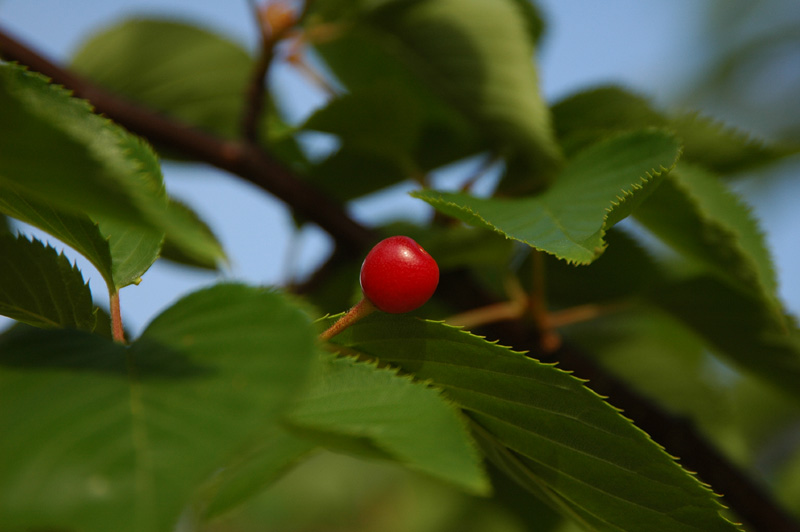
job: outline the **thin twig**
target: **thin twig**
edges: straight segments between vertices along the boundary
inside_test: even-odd
[[[264,104],[267,99],[267,80],[270,68],[275,58],[278,43],[289,34],[300,18],[293,15],[287,15],[289,8],[281,7],[275,7],[275,10],[286,9],[282,14],[279,27],[274,25],[275,21],[268,20],[265,14],[269,12],[271,6],[268,4],[261,9],[256,0],[250,0],[251,8],[259,30],[260,41],[259,50],[251,74],[250,81],[247,88],[244,112],[241,118],[242,124],[242,133],[245,140],[256,145],[259,141],[260,126],[264,121],[265,108]],[[272,6],[281,6],[283,4],[272,4]]]
[[[255,0],[250,0],[251,9],[259,31],[260,41],[256,58],[251,74],[250,81],[246,90],[244,111],[241,118],[242,124],[242,132],[244,139],[255,144],[259,143],[259,125],[262,115],[265,97],[267,73],[274,54],[273,52],[275,44],[271,39],[260,14],[259,6]]]

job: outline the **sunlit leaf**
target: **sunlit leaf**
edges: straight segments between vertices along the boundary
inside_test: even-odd
[[[617,136],[587,148],[569,162],[554,184],[542,194],[518,199],[493,198],[485,199],[462,194],[427,191],[416,192],[411,194],[428,202],[438,210],[472,225],[490,228],[506,236],[570,262],[588,264],[597,258],[605,248],[604,235],[606,230],[625,217],[649,194],[662,175],[675,164],[680,152],[680,144],[671,135],[658,131],[639,131]]]
[[[798,147],[772,145],[710,118],[694,113],[669,114],[655,109],[646,98],[614,86],[603,86],[573,95],[557,103],[552,109],[555,130],[566,151],[572,153],[609,135],[623,131],[645,127],[658,127],[671,130],[684,142],[684,159],[721,173],[737,172],[777,160],[798,151]]]
[[[470,492],[485,493],[489,488],[476,451],[457,408],[443,398],[438,391],[399,375],[394,370],[377,368],[374,364],[360,363],[352,359],[327,357],[311,385],[289,417],[290,423],[309,437],[334,448],[342,447],[356,453],[389,458],[415,469],[452,483]]]

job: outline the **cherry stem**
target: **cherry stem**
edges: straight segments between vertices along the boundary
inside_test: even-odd
[[[109,300],[112,326],[112,337],[115,342],[120,343],[125,343],[125,336],[122,322],[120,305],[119,290],[115,290],[110,293],[110,302]]]
[[[326,330],[319,335],[319,339],[325,341],[338,334],[364,317],[370,314],[377,309],[365,296],[345,314]]]

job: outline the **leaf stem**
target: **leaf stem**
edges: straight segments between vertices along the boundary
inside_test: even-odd
[[[326,341],[338,334],[364,317],[370,314],[377,309],[365,296],[345,314],[325,331],[319,335],[319,340]]]
[[[539,332],[540,338],[540,346],[545,353],[554,353],[561,345],[562,341],[561,337],[555,329],[550,320],[547,307],[545,269],[544,253],[540,251],[533,251],[532,256],[532,282],[531,291],[529,299],[529,310]]]
[[[110,309],[112,328],[112,337],[115,342],[124,344],[126,342],[123,324],[121,314],[119,294],[119,290],[116,289],[110,292]]]

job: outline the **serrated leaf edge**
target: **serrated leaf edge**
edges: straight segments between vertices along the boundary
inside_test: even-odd
[[[5,237],[13,240],[19,245],[26,245],[39,246],[44,253],[52,252],[55,256],[55,262],[60,263],[59,267],[66,266],[81,279],[81,288],[85,288],[91,301],[91,290],[89,282],[84,279],[81,271],[74,260],[70,263],[70,258],[65,255],[63,251],[59,251],[48,243],[35,237],[19,233],[16,235],[9,234]],[[35,313],[35,317],[44,323],[48,323],[52,328],[64,328],[62,324],[46,319]],[[92,309],[95,316],[95,323],[91,324],[93,329],[96,322],[96,309]],[[33,315],[32,313],[25,311],[26,314]],[[25,241],[28,244],[20,244]]]
[[[588,386],[589,380],[574,376],[573,372],[559,368],[557,362],[542,362],[527,356],[528,351],[519,351],[507,346],[502,345],[497,341],[487,341],[485,337],[474,334],[460,326],[451,325],[442,321],[421,319],[421,321],[445,327],[504,350],[516,356],[531,360],[536,363],[556,370],[560,373],[573,380],[582,388],[586,389],[589,393],[600,400],[604,407],[609,408],[644,437],[646,441],[651,443],[665,456],[686,475],[690,478],[706,493],[712,495],[712,500],[717,509],[720,518],[743,531],[739,523],[732,522],[721,512],[728,508],[720,501],[721,495],[713,491],[711,486],[699,479],[696,472],[684,468],[679,462],[679,458],[667,452],[664,446],[652,439],[650,435],[638,426],[629,418],[623,415],[623,410],[613,405],[607,401],[607,397],[602,396]]]
[[[677,114],[667,118],[667,126],[674,128],[675,134],[681,137],[674,125],[683,123],[684,127],[690,127],[694,124],[700,124],[708,127],[718,134],[729,137],[740,142],[747,148],[751,148],[788,155],[800,152],[800,145],[775,144],[770,142],[765,138],[730,124],[700,111],[690,111]],[[750,168],[761,166],[771,161],[752,163],[736,172],[745,171]]]
[[[378,359],[363,354],[354,349],[342,346],[336,345],[331,348],[331,353],[322,355],[351,360],[354,364],[372,368],[376,371],[386,372],[393,377],[415,386],[421,386],[435,394],[452,412],[464,434],[468,436],[466,440],[469,453],[476,463],[482,462],[483,454],[471,436],[470,421],[464,413],[461,407],[430,379],[415,379],[413,375],[403,372],[401,368],[383,363]],[[368,434],[373,445],[382,450],[395,461],[403,466],[428,476],[444,480],[441,476],[434,476],[429,472],[419,468]],[[491,485],[484,467],[480,467],[480,486],[458,486],[473,494],[485,496],[490,495]],[[347,436],[352,435],[344,431],[338,432],[327,427],[325,430]],[[291,427],[292,421],[284,421]]]
[[[440,195],[438,199],[421,197],[422,193],[442,193],[437,191],[429,189],[409,192],[411,196],[426,202],[435,208],[435,204],[451,206],[476,218],[487,228],[501,234],[507,239],[518,241],[536,250],[551,255],[572,265],[588,265],[601,256],[606,248],[605,236],[608,229],[607,224],[609,217],[615,209],[631,199],[637,191],[643,189],[657,179],[667,174],[675,167],[683,152],[682,146],[669,168],[660,165],[659,168],[652,168],[643,175],[637,176],[636,180],[627,187],[620,189],[615,195],[615,199],[610,200],[603,216],[603,224],[600,229],[600,239],[602,247],[590,249],[579,242],[570,238],[573,243],[592,254],[592,258],[584,261],[571,259],[559,256],[556,252],[541,248],[530,242],[510,235],[484,218],[470,207],[465,205],[460,205],[452,201],[446,200]],[[605,137],[597,142],[605,142],[645,131],[662,132],[677,140],[679,139],[675,134],[662,128],[643,128],[618,133]],[[513,198],[508,201],[528,201],[538,196],[527,196],[520,198]],[[544,205],[546,211],[550,211]],[[569,236],[564,230],[565,235]]]

